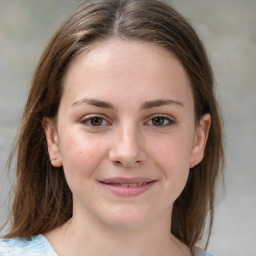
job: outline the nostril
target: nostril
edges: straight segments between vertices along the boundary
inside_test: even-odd
[[[141,161],[137,160],[139,161],[133,161],[135,162],[131,161],[132,162],[125,161],[115,160],[117,161],[113,161],[113,164],[117,166],[122,166],[126,168],[134,167],[140,165],[141,163]]]
[[[114,161],[114,164],[118,165],[122,165],[122,163],[121,162],[117,160],[118,161]]]
[[[146,152],[145,152],[143,147],[133,148],[135,149],[130,148],[130,149],[119,147],[114,147],[114,148],[110,150],[108,157],[111,162],[116,166],[122,166],[127,168],[132,167],[134,167],[140,165],[145,161],[147,157]]]

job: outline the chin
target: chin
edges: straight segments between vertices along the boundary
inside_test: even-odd
[[[140,228],[147,225],[149,223],[152,216],[149,216],[148,211],[136,209],[132,209],[129,207],[120,207],[114,211],[109,212],[105,219],[105,222],[111,227],[118,230],[131,230]]]
[[[146,224],[145,220],[136,219],[126,218],[128,219],[120,218],[118,219],[112,219],[107,222],[108,226],[114,229],[119,230],[133,230],[138,229],[146,225]]]

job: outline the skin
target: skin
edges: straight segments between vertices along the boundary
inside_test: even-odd
[[[202,160],[211,120],[209,113],[203,116],[198,124],[195,124],[193,95],[188,77],[182,65],[174,55],[160,46],[147,42],[112,39],[108,41],[94,43],[89,50],[74,59],[67,72],[64,84],[64,90],[56,121],[44,117],[45,129],[51,163],[55,166],[63,166],[66,178],[73,195],[73,217],[69,222],[45,235],[59,255],[104,255],[108,256],[127,255],[139,256],[144,255],[190,255],[187,248],[170,233],[172,206],[186,184],[190,168]],[[120,196],[105,188],[100,181],[115,177],[145,177],[156,181],[145,193],[134,196]]]

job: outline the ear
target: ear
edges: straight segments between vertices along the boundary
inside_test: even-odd
[[[204,156],[204,152],[207,141],[211,123],[211,115],[208,113],[207,113],[200,118],[199,124],[196,129],[193,144],[189,166],[190,164],[190,168],[192,168],[196,165],[201,162]]]
[[[44,130],[47,142],[48,151],[51,163],[54,167],[61,167],[62,165],[62,161],[59,146],[58,140],[58,136],[55,123],[54,120],[50,119],[51,118],[44,117],[42,123]]]

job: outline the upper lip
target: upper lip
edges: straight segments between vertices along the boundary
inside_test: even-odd
[[[109,178],[101,180],[99,181],[108,184],[128,184],[143,183],[147,183],[155,181],[154,179],[145,177],[134,177],[130,178],[122,177],[112,177],[114,178]]]

